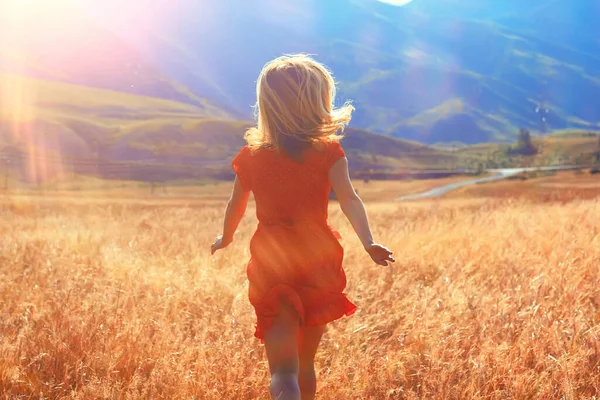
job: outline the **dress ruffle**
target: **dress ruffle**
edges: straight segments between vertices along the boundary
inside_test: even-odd
[[[273,320],[278,316],[284,303],[293,307],[298,314],[300,320],[300,324],[306,326],[318,326],[326,324],[342,317],[352,315],[357,309],[356,305],[349,301],[345,294],[326,291],[309,287],[297,287],[287,284],[278,284],[269,290],[260,303],[253,304],[257,317],[255,336],[263,341],[264,334],[272,325]]]

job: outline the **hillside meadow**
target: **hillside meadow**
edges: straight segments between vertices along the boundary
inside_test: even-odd
[[[535,136],[531,142],[538,152],[533,156],[511,156],[508,151],[510,144],[506,143],[485,143],[457,148],[455,154],[459,160],[459,164],[473,167],[474,163],[480,163],[489,168],[497,168],[551,165],[584,165],[598,163],[600,159],[600,132],[593,130],[588,131],[582,130],[559,130],[547,135]]]
[[[133,89],[124,92],[0,73],[0,174],[6,168],[3,158],[11,161],[10,174],[35,183],[71,174],[96,176],[107,179],[157,181],[180,179],[219,179],[231,171],[226,160],[231,160],[244,144],[243,135],[246,129],[254,124],[249,115],[243,117],[248,120],[238,120],[236,114],[220,108],[205,99],[198,99],[193,104],[140,95]],[[412,141],[405,140],[354,128],[347,128],[344,147],[351,157],[353,170],[369,173],[369,171],[401,172],[409,170],[446,170],[459,164],[458,158],[451,152]]]
[[[388,184],[360,182],[376,237],[394,250],[397,263],[388,269],[372,265],[335,202],[331,204],[330,223],[340,231],[346,252],[347,294],[359,307],[356,314],[330,324],[317,357],[318,399],[575,399],[600,397],[600,223],[600,181],[596,175],[566,173],[521,181],[514,180],[465,188],[440,199],[394,203]],[[208,248],[212,240],[220,231],[228,186],[223,184],[192,189],[172,188],[154,195],[134,186],[108,191],[0,192],[0,399],[267,399],[268,372],[263,347],[253,336],[254,315],[246,297],[247,285],[244,271],[248,256],[248,242],[255,226],[252,204],[231,247],[211,258]],[[433,183],[396,182],[399,194],[429,188]]]

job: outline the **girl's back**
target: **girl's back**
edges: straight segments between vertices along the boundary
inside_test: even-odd
[[[304,150],[299,160],[292,159],[284,153],[268,149],[259,149],[253,153],[248,147],[244,147],[233,161],[233,167],[246,189],[253,192],[256,201],[258,221],[262,223],[292,222],[294,221],[309,220],[325,222],[327,218],[328,195],[331,189],[328,174],[331,167],[337,160],[344,156],[344,151],[338,142],[331,142],[318,147],[310,147]]]
[[[346,284],[346,277],[342,267],[343,249],[339,243],[339,235],[328,226],[327,221],[328,195],[331,189],[328,174],[332,164],[345,155],[339,143],[333,142],[316,147],[308,147],[301,155],[301,160],[295,160],[281,152],[261,148],[253,153],[245,146],[233,161],[233,167],[245,189],[254,193],[259,224],[250,244],[252,258],[247,267],[247,273],[250,283],[249,297],[257,312],[258,318],[255,335],[261,339],[272,323],[271,315],[277,315],[284,299],[296,309],[303,324],[318,326],[354,312],[355,307],[342,292]]]

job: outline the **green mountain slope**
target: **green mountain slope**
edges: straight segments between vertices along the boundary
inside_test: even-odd
[[[127,178],[143,180],[200,177],[227,177],[230,173],[229,162],[244,144],[243,133],[253,122],[235,120],[226,112],[208,103],[202,106],[87,87],[22,77],[8,74],[0,74],[0,146],[8,158],[14,158],[13,168],[24,178],[38,180],[70,172],[98,175],[114,178]],[[453,155],[443,150],[437,150],[424,145],[350,128],[343,142],[354,170],[398,171],[404,169],[418,169],[445,168],[452,163]]]
[[[119,92],[35,79],[8,74],[0,74],[0,122],[2,126],[0,133],[0,139],[6,143],[15,143],[28,146],[31,150],[58,152],[67,155],[83,155],[98,151],[101,144],[107,144],[116,139],[120,131],[136,121],[169,118],[176,118],[180,119],[206,117],[215,118],[229,118],[230,114],[206,102],[195,105]]]

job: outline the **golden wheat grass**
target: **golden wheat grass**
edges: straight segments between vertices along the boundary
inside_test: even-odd
[[[317,358],[320,399],[574,399],[600,396],[600,221],[600,203],[597,199],[554,202],[532,198],[458,199],[370,205],[369,212],[376,237],[395,251],[397,262],[391,269],[372,266],[340,211],[332,203],[331,224],[341,232],[346,250],[345,266],[348,277],[348,296],[360,307],[356,314],[330,325]],[[224,202],[184,203],[152,201],[140,205],[108,199],[104,202],[71,202],[62,197],[20,206],[5,196],[0,215],[0,399],[267,399],[268,372],[262,346],[252,337],[254,316],[246,296],[245,264],[248,258],[248,243],[256,222],[250,209],[232,246],[211,259],[208,249],[213,237],[220,232]]]

